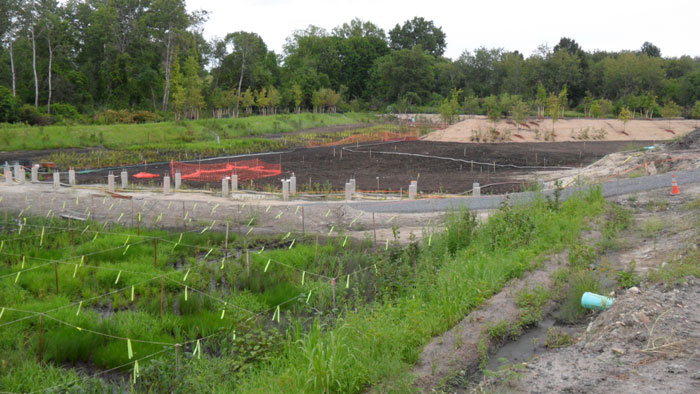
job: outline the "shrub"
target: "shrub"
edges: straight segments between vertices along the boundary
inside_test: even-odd
[[[139,124],[149,122],[154,122],[160,120],[160,117],[156,114],[152,112],[148,111],[137,111],[133,113],[132,119],[134,123],[138,123]]]
[[[71,120],[80,120],[81,116],[77,109],[73,105],[64,103],[54,103],[51,107],[52,114],[62,120],[66,119]]]
[[[19,101],[14,97],[9,89],[3,86],[0,86],[0,122],[12,123],[17,121],[18,117]]]
[[[572,274],[569,278],[568,286],[565,292],[559,315],[559,319],[567,323],[574,323],[586,315],[589,311],[581,306],[581,298],[584,292],[590,292],[600,294],[604,292],[603,286],[599,275],[590,271],[580,271]]]
[[[29,105],[24,105],[19,109],[18,114],[18,120],[25,123],[32,125],[41,126],[45,126],[50,125],[54,123],[52,116],[41,114],[36,107]]]
[[[546,336],[545,345],[547,349],[555,349],[568,346],[574,343],[573,338],[568,334],[557,327],[550,327],[547,332]]]

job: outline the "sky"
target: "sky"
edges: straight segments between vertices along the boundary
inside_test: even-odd
[[[447,45],[445,56],[455,59],[465,50],[472,51],[481,46],[519,51],[527,56],[531,54],[543,43],[553,47],[564,36],[574,39],[586,51],[599,50],[614,51],[639,49],[646,40],[661,48],[663,57],[700,56],[700,31],[696,29],[700,19],[700,0],[683,0],[649,1],[645,0],[525,1],[482,0],[478,1],[410,0],[186,0],[189,11],[200,9],[209,11],[209,19],[204,26],[204,35],[207,39],[224,36],[228,33],[242,30],[260,34],[270,50],[281,53],[285,40],[295,30],[315,25],[330,31],[335,27],[356,18],[373,22],[387,32],[397,24],[418,16],[431,20],[446,33]]]

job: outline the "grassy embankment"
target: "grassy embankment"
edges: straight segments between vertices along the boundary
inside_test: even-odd
[[[410,381],[405,372],[416,362],[422,346],[433,336],[444,332],[502,288],[508,280],[536,267],[545,253],[559,250],[574,243],[587,218],[602,211],[603,199],[598,192],[589,192],[558,205],[542,200],[528,206],[503,208],[478,228],[473,213],[458,212],[449,217],[445,227],[404,248],[393,245],[386,250],[366,242],[344,245],[343,235],[329,240],[316,257],[313,243],[298,242],[290,249],[289,238],[268,242],[271,250],[251,255],[250,275],[242,255],[219,268],[222,255],[216,250],[204,259],[203,255],[213,246],[222,244],[222,234],[185,235],[181,246],[175,247],[162,240],[157,267],[153,266],[152,243],[135,244],[122,256],[126,236],[102,235],[93,243],[91,234],[82,234],[75,256],[103,250],[85,263],[107,269],[78,268],[77,278],[73,280],[74,264],[59,265],[60,296],[55,296],[52,265],[22,274],[17,284],[2,287],[2,304],[24,310],[45,311],[162,274],[182,283],[165,280],[165,316],[160,318],[160,280],[136,286],[137,298],[131,302],[128,291],[83,304],[83,310],[78,316],[74,305],[49,314],[75,325],[117,335],[176,344],[214,334],[202,343],[202,357],[192,356],[192,344],[182,347],[178,380],[171,349],[148,361],[143,361],[136,389],[146,391],[276,392],[283,388],[287,392],[361,392],[369,386],[389,381],[401,391]],[[3,328],[0,344],[5,360],[0,370],[0,385],[14,391],[29,391],[72,380],[77,372],[63,373],[59,363],[86,363],[101,371],[127,361],[124,340],[96,337],[45,319],[45,364],[37,365],[37,316]],[[66,231],[43,239],[48,247],[30,247],[25,240],[24,250],[36,250],[31,257],[62,258],[70,256]],[[185,267],[192,268],[186,283],[218,299],[198,295],[197,301],[184,301],[182,277]],[[164,349],[162,345],[133,343],[136,358]],[[106,383],[83,378],[77,385],[89,391],[103,389]],[[12,265],[4,265],[0,274],[14,274],[20,267],[16,257],[3,255]],[[230,243],[239,247],[264,243],[239,237]],[[17,241],[6,242],[4,253],[19,254]],[[277,304],[282,304],[280,323],[269,320]],[[7,310],[3,321],[27,315]],[[199,245],[198,258],[193,258],[188,244]],[[228,304],[226,319],[220,319],[222,306],[220,300]],[[254,320],[233,305],[259,314]],[[150,233],[176,241],[178,234]],[[337,278],[335,304],[330,278]],[[118,270],[123,270],[119,285],[113,284]],[[283,263],[266,268],[268,259]],[[139,276],[126,271],[145,271]],[[141,240],[132,233],[132,243]],[[38,227],[33,227],[35,244]],[[12,283],[14,276],[1,279]]]

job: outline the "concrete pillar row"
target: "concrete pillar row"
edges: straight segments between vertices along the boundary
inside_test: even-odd
[[[128,174],[126,170],[122,170],[120,174],[121,183],[121,187],[122,189],[126,189],[128,186]]]
[[[108,176],[108,191],[112,193],[116,192],[115,191],[115,177],[113,173],[110,173]]]
[[[171,183],[170,176],[164,176],[163,179],[163,192],[165,195],[169,195],[171,191],[170,189],[171,187]]]
[[[289,199],[290,181],[285,179],[283,179],[282,182],[282,191],[283,199],[284,201],[288,201]]]
[[[237,174],[233,174],[231,178],[231,190],[234,192],[238,191],[238,176]]]
[[[226,177],[222,179],[222,197],[226,198],[229,197],[229,186],[230,178],[228,177]]]
[[[69,185],[73,186],[76,185],[76,177],[75,170],[72,168],[70,168],[69,171]]]
[[[53,188],[55,189],[59,189],[60,187],[60,173],[58,172],[54,172],[53,175]]]
[[[472,196],[473,196],[477,197],[481,195],[481,188],[479,183],[474,181],[472,191]]]
[[[37,183],[38,181],[38,174],[39,166],[38,164],[34,164],[31,169],[31,182],[33,183]]]
[[[174,178],[175,184],[175,189],[178,190],[181,188],[182,179],[181,174],[179,171],[175,173],[175,180]]]

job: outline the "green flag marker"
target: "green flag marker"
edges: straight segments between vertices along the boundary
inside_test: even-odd
[[[295,216],[297,214],[300,208],[301,207],[297,206],[295,212]]]
[[[310,289],[306,299],[306,302],[308,305],[311,295],[313,289]]]
[[[213,215],[216,209],[219,205],[218,203],[212,208],[211,213],[211,215]]]
[[[121,272],[121,269],[118,273],[117,277],[115,281],[115,285],[117,284],[120,278],[122,270]]]
[[[51,217],[52,209],[49,209],[49,210],[46,215],[46,217],[47,219],[50,215]]]
[[[349,287],[349,282],[350,276],[348,273],[346,281],[346,289],[350,288]]]
[[[429,235],[428,246],[431,246],[432,234]]]
[[[1,310],[0,308],[0,319],[1,319],[4,313],[5,309],[4,306]]]
[[[263,254],[261,253],[265,250],[265,246],[263,246],[260,251],[257,252],[258,255]]]
[[[246,234],[247,235],[251,233],[254,228],[255,227],[251,227]]]
[[[75,264],[74,272],[73,274],[73,278],[75,278],[77,273],[78,265],[79,264]]]
[[[128,235],[123,245],[124,246],[126,246],[130,238],[130,235]]]
[[[135,360],[134,367],[133,378],[133,382],[135,385],[136,381],[136,380],[140,375],[138,360]]]
[[[17,271],[17,274],[16,278],[14,282],[16,284],[20,276],[21,272],[20,270],[18,273]]]
[[[222,270],[224,269],[225,261],[226,256],[223,256],[222,258],[221,265],[220,269]]]
[[[305,271],[303,271],[302,276],[301,282],[301,286],[304,286],[305,278]]]
[[[98,236],[99,232],[96,232],[94,237],[92,241],[93,242],[95,242]]]
[[[344,248],[346,245],[348,239],[348,235],[346,235],[343,242],[342,247]]]
[[[80,313],[83,301],[80,301],[79,304],[76,314],[76,316],[80,314],[78,313]]]
[[[283,211],[280,211],[276,216],[275,219],[280,219],[281,215],[282,217]]]
[[[270,210],[271,206],[267,206],[266,210],[265,211],[266,213]]]
[[[185,286],[185,292],[184,297],[186,302],[188,299],[188,288],[189,287]]]
[[[127,245],[123,253],[124,256],[127,252],[130,246],[131,245]]]
[[[226,304],[225,302],[224,309],[222,309],[222,311],[220,319],[222,320],[224,317],[226,309],[225,310],[226,306]]]
[[[377,265],[375,264],[374,264],[375,274],[379,274],[378,273]]]
[[[330,210],[329,208],[325,215],[325,217],[328,217],[329,213],[330,215]]]
[[[204,257],[205,260],[211,253],[212,253],[213,249],[214,248],[211,248]]]
[[[328,236],[330,236],[334,229],[334,225],[333,225],[328,233]]]
[[[21,270],[22,269],[26,268],[25,267],[26,260],[26,256],[22,256]]]
[[[195,352],[197,355],[198,359],[201,359],[201,349],[200,342],[199,338],[196,342]]]
[[[1,252],[4,246],[4,240],[2,241],[0,241],[0,252]]]
[[[42,228],[40,239],[40,248],[43,244],[43,241],[45,232],[45,228],[43,225]]]
[[[131,300],[133,303],[134,299],[135,288],[132,284],[131,291]]]
[[[189,267],[188,270],[187,270],[185,275],[183,279],[183,282],[186,281],[187,278],[190,272],[190,271]]]
[[[247,225],[247,226],[251,227],[250,226],[255,218],[253,217],[252,216]]]
[[[264,269],[264,272],[267,272],[269,266],[271,262],[271,259],[268,259],[268,261]]]
[[[85,255],[81,256],[81,260],[79,265],[82,266],[84,264],[85,256],[83,256]]]
[[[286,233],[284,237],[281,239],[283,240],[287,239],[289,236],[290,238],[291,232],[287,232],[289,233]]]
[[[388,221],[388,223],[390,223],[394,220],[393,219],[397,217],[397,215],[395,215],[391,217]]]
[[[288,249],[290,249],[294,246],[295,242],[295,240],[294,238]]]
[[[62,209],[65,209],[66,204],[65,200],[62,205]]]
[[[81,235],[85,233],[88,229],[90,226],[91,225],[86,225],[85,229],[81,232]]]
[[[385,250],[388,250],[389,241],[387,238],[386,243]]]

